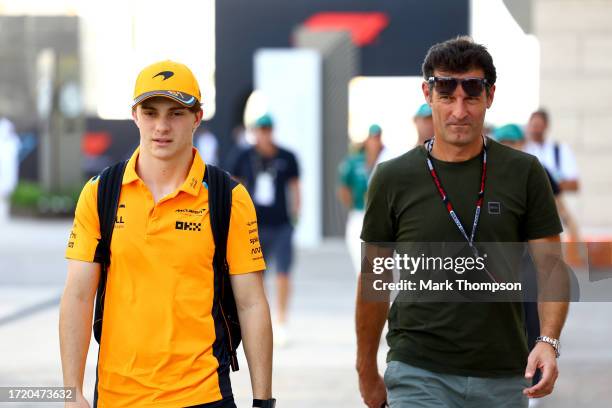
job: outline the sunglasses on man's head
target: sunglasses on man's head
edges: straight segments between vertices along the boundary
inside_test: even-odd
[[[435,89],[438,93],[448,95],[452,94],[460,83],[465,93],[471,97],[477,97],[481,95],[483,90],[489,85],[487,80],[484,78],[465,78],[443,77],[429,77],[428,80],[429,85]]]

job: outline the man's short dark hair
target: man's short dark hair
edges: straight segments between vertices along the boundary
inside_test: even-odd
[[[424,79],[434,76],[434,70],[439,70],[451,72],[462,73],[466,72],[472,69],[482,69],[484,73],[485,78],[490,86],[494,84],[496,80],[496,70],[491,56],[484,45],[475,43],[469,36],[462,36],[433,45],[429,50],[422,65],[422,71]]]
[[[193,113],[197,114],[201,111],[203,110],[201,104],[199,103],[197,103],[192,106],[188,108],[189,111]]]
[[[549,121],[549,116],[548,111],[543,108],[540,108],[532,113],[529,120],[533,119],[533,118],[538,116],[543,120],[546,125],[548,125]]]

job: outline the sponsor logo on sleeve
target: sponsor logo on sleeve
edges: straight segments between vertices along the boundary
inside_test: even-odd
[[[75,241],[77,237],[77,234],[73,231],[75,230],[71,230],[68,244],[68,248],[74,248]]]
[[[248,228],[249,239],[251,258],[254,262],[258,260],[263,259],[263,252],[258,235],[257,220],[253,221],[250,221],[246,224]]]

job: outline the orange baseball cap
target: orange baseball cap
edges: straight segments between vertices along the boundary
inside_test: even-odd
[[[168,60],[155,63],[144,68],[137,77],[134,92],[134,100],[131,107],[134,107],[148,98],[159,96],[166,97],[174,100],[187,107],[192,107],[197,103],[201,103],[201,95],[199,86],[195,77],[189,68],[183,64]]]

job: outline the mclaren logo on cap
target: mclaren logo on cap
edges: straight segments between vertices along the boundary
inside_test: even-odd
[[[155,75],[153,78],[155,78],[159,76],[163,76],[165,78],[162,80],[166,80],[168,79],[174,75],[174,72],[170,71],[162,71]]]

